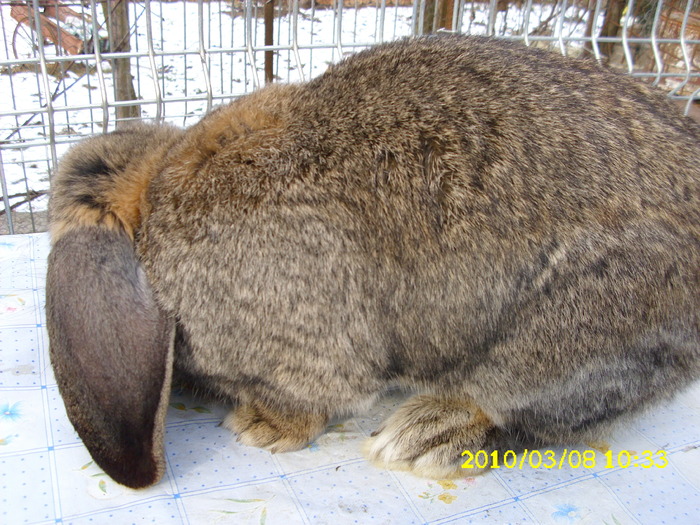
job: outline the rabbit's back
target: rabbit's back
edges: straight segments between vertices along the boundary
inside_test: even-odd
[[[262,90],[206,116],[169,154],[168,165],[151,183],[149,212],[138,247],[161,304],[179,319],[188,344],[179,357],[179,364],[228,396],[243,393],[278,404],[302,405],[312,398],[327,411],[351,408],[397,379],[456,389],[483,363],[493,360],[489,382],[513,381],[512,397],[563,375],[566,369],[621,350],[631,336],[678,321],[695,340],[689,374],[697,374],[699,232],[698,199],[700,131],[650,88],[592,65],[493,40],[444,36],[387,44],[349,58],[310,83]],[[601,319],[612,335],[600,348],[572,347],[569,361],[552,349],[548,360],[523,344],[510,363],[496,350],[523,325],[548,341],[567,326],[549,326],[546,314],[532,326],[526,309],[552,304],[575,306],[581,300],[581,323],[568,323],[574,341],[587,337],[585,321]],[[517,367],[536,367],[539,375],[517,379]],[[471,396],[482,396],[488,385],[477,381]],[[620,309],[628,309],[629,319],[614,319]],[[584,304],[582,293],[602,299]],[[614,280],[625,293],[615,296]]]
[[[433,213],[460,216],[458,221],[442,220],[443,226],[463,226],[479,220],[484,227],[501,230],[531,228],[601,220],[601,215],[621,213],[627,216],[640,208],[656,208],[681,215],[697,225],[700,127],[689,119],[680,117],[661,93],[627,77],[604,70],[592,62],[568,60],[554,54],[490,39],[442,36],[390,44],[375,48],[331,68],[327,74],[309,83],[293,119],[292,130],[298,141],[293,152],[307,151],[312,160],[295,170],[371,188],[430,193],[439,201]]]
[[[272,87],[222,108],[197,124],[172,160],[187,167],[160,179],[163,184],[185,184],[212,205],[216,200],[215,184],[231,207],[256,206],[266,198],[281,199],[331,192],[351,201],[387,202],[389,220],[397,214],[395,199],[414,199],[411,212],[433,200],[432,219],[445,233],[468,224],[502,232],[558,225],[616,220],[617,215],[660,213],[680,214],[685,224],[698,224],[700,126],[681,116],[662,94],[637,81],[603,69],[592,62],[570,59],[511,43],[475,37],[441,36],[391,43],[354,55],[307,84]],[[205,167],[207,177],[198,176],[199,189],[185,181]]]

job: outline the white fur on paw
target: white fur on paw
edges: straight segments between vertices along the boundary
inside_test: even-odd
[[[471,475],[482,471],[482,469],[462,469],[462,452],[466,446],[473,450],[481,444],[490,424],[473,405],[442,400],[428,396],[417,396],[405,402],[365,444],[364,451],[369,460],[378,467],[394,470],[409,471],[420,477],[436,479],[446,479]]]
[[[395,441],[389,440],[382,435],[367,439],[364,448],[365,454],[375,466],[389,470],[408,471],[419,477],[434,479],[449,479],[469,474],[453,464],[443,462],[443,455],[437,450],[433,449],[415,458],[411,457],[412,451],[403,449],[396,445]]]

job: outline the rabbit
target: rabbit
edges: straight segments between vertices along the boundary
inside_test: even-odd
[[[175,379],[218,397],[233,407],[223,422],[243,444],[278,452],[300,450],[322,434],[330,420],[367,409],[386,390],[399,387],[414,394],[367,439],[365,454],[376,465],[438,479],[474,473],[461,468],[463,451],[495,453],[598,439],[614,425],[671,396],[700,378],[700,127],[652,87],[589,62],[482,36],[436,35],[384,43],[350,56],[307,83],[269,86],[217,108],[187,129],[145,123],[80,142],[61,159],[50,204],[52,241],[47,280],[47,318],[52,363],[68,415],[96,462],[117,482],[137,489],[157,483],[165,471],[163,436],[170,386]]]

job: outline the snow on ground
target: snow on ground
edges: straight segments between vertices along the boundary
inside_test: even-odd
[[[141,55],[130,62],[136,90],[142,106],[142,117],[147,119],[159,117],[181,126],[193,124],[213,105],[221,104],[264,83],[264,51],[246,52],[264,44],[264,28],[262,16],[252,17],[248,23],[241,12],[231,13],[231,4],[211,1],[200,5],[194,2],[151,3],[151,30],[155,56],[152,62],[148,56],[147,5],[132,2],[130,12],[132,52]],[[49,76],[46,85],[35,71],[39,64],[21,70],[14,61],[11,38],[17,24],[10,16],[10,6],[2,6],[0,14],[5,42],[0,54],[0,65],[4,71],[0,76],[0,149],[3,170],[10,195],[31,190],[46,190],[54,157],[59,158],[78,137],[95,134],[114,125],[113,108],[103,112],[104,96],[109,104],[114,100],[109,61],[101,62],[102,73],[94,68],[94,58],[89,74],[84,62],[68,71],[65,76]],[[414,22],[412,7],[388,8],[384,10],[368,7],[340,11],[329,9],[301,10],[296,20],[290,15],[275,19],[275,42],[297,44],[295,49],[278,50],[275,73],[280,81],[299,81],[316,76],[343,56],[380,41],[387,41],[412,34]],[[552,14],[556,6],[533,6],[530,12],[514,8],[498,14],[494,27],[497,35],[519,34],[524,26],[533,28]],[[462,31],[473,34],[486,34],[488,21],[487,4],[467,4]],[[561,36],[581,35],[584,27],[577,7],[570,7],[563,23],[553,27]],[[49,116],[53,119],[55,149],[50,147]],[[43,197],[33,202],[34,210],[45,208],[47,199]],[[52,114],[43,109],[51,98]],[[96,11],[98,23],[102,12]]]

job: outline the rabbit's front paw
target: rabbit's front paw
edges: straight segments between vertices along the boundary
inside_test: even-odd
[[[302,413],[284,413],[256,404],[243,404],[231,411],[224,420],[224,425],[237,434],[239,442],[249,446],[253,446],[266,449],[273,453],[300,450],[322,433],[324,429],[328,419],[325,415]]]
[[[460,468],[463,461],[462,454],[466,449],[475,452],[479,450],[493,451],[498,444],[500,432],[480,409],[467,400],[446,399],[425,395],[413,396],[396,411],[372,436],[365,445],[365,453],[372,462],[378,466],[384,468],[409,471],[418,476],[435,479],[448,479],[478,473],[480,469],[470,471]]]

